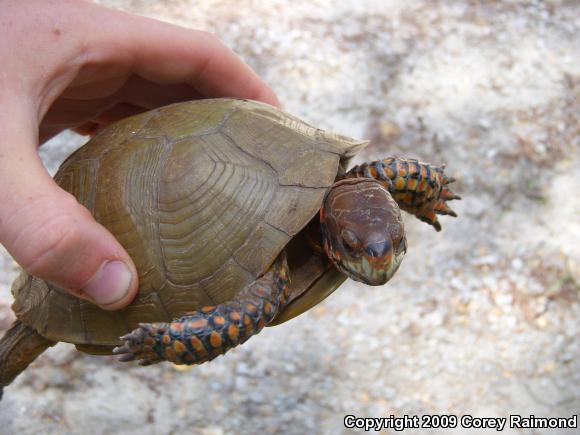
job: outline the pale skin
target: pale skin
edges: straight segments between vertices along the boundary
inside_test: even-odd
[[[238,56],[209,33],[182,28],[158,21],[104,8],[82,0],[0,0],[0,163],[0,241],[21,266],[31,274],[52,282],[78,296],[111,310],[123,308],[135,297],[138,284],[134,264],[123,248],[109,232],[95,221],[90,214],[76,199],[56,185],[42,164],[37,152],[39,145],[63,130],[72,129],[83,134],[92,134],[101,127],[126,116],[175,102],[198,98],[225,97],[249,98],[280,106],[275,94]]]

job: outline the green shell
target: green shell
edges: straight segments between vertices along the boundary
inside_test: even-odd
[[[71,296],[61,289],[24,273],[13,285],[14,309],[19,319],[51,340],[71,342],[96,352],[91,346],[118,344],[120,337],[138,326],[139,322],[169,321],[195,309],[224,302],[266,271],[278,255],[319,210],[325,192],[333,183],[338,172],[366,143],[322,131],[268,105],[245,100],[217,99],[179,103],[125,119],[104,129],[63,163],[55,177],[58,184],[71,193],[120,241],[135,262],[139,275],[139,294],[126,309],[112,312]],[[328,274],[329,267],[312,255],[305,243],[295,241],[290,261],[294,297],[306,294],[317,284],[319,293],[330,293],[344,278]],[[290,318],[317,302],[317,297],[292,307]]]

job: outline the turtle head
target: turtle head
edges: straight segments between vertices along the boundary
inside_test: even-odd
[[[325,252],[339,270],[352,279],[371,285],[381,285],[386,283],[396,272],[406,252],[406,237],[399,207],[385,188],[375,180],[364,178],[344,179],[334,184],[325,196],[320,213],[321,231]]]

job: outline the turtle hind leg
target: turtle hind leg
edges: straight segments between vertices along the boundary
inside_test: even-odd
[[[47,339],[42,336],[34,329],[25,325],[17,320],[9,330],[5,334],[0,341],[0,400],[2,396],[2,389],[13,381],[33,361],[43,352],[48,348],[57,343]]]
[[[233,348],[259,332],[266,325],[271,322],[286,302],[289,282],[286,257],[282,253],[268,272],[245,289],[234,299],[219,305],[205,307],[170,323],[141,324],[139,328],[121,338],[125,344],[114,349],[113,353],[120,355],[120,361],[140,360],[140,365],[148,365],[164,361],[169,361],[175,364],[193,365],[209,361]]]

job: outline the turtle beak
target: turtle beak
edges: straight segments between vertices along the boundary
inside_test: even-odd
[[[335,261],[335,265],[344,273],[354,280],[373,286],[378,286],[383,285],[390,280],[398,268],[403,256],[395,256],[393,246],[389,239],[384,241],[371,243],[365,246],[356,259],[344,257],[340,261]]]
[[[367,284],[376,286],[385,284],[393,275],[397,268],[393,256],[393,247],[390,240],[384,240],[384,241],[372,243],[365,247],[365,254],[362,258],[362,266],[367,278]]]

